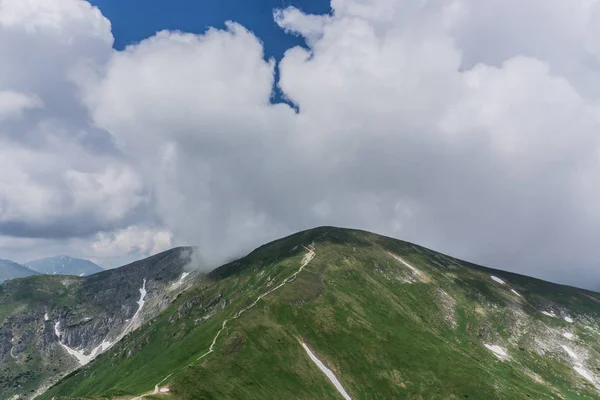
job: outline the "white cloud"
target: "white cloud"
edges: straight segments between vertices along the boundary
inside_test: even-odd
[[[19,117],[28,109],[38,108],[43,106],[41,100],[35,96],[11,91],[0,91],[0,122],[5,119]]]
[[[133,255],[136,257],[153,255],[171,248],[173,237],[172,233],[166,230],[139,226],[130,226],[130,227],[110,233],[100,232],[92,243],[92,254],[102,260],[120,259],[125,255]]]
[[[75,83],[89,67],[103,65],[112,52],[112,37],[109,23],[97,9],[80,0],[18,0],[0,0],[0,51],[2,58],[0,65],[0,235],[40,238],[65,238],[89,235],[101,230],[118,229],[127,224],[147,203],[145,188],[137,172],[119,155],[108,134],[91,125],[87,110],[80,100],[80,92]]]
[[[75,41],[81,39],[76,37],[74,33],[82,34],[86,37],[101,37],[112,45],[112,36],[110,32],[110,25],[97,8],[91,6],[88,2],[73,0],[55,0],[51,1],[31,0],[0,0],[0,26],[5,29],[11,28],[32,35],[43,34],[57,36],[64,44],[71,44]]]
[[[600,81],[598,77],[598,3],[557,0],[522,2],[459,0],[450,1],[332,0],[332,15],[316,16],[291,8],[274,13],[276,21],[285,31],[306,36],[308,48],[290,48],[279,64],[280,80],[274,83],[275,62],[264,58],[261,40],[238,24],[228,22],[226,30],[210,29],[204,36],[166,31],[121,51],[111,50],[110,23],[82,0],[18,1],[0,0],[5,12],[0,22],[0,49],[10,56],[8,65],[0,64],[0,90],[26,95],[12,104],[11,118],[0,121],[0,138],[10,151],[0,152],[0,198],[4,221],[26,223],[29,231],[48,232],[77,220],[91,229],[68,241],[105,260],[123,254],[150,254],[177,243],[198,245],[206,261],[216,264],[277,236],[317,225],[331,224],[368,229],[424,244],[477,262],[583,285],[597,277],[594,261],[599,255],[594,241],[599,229]],[[271,105],[273,83],[299,108],[298,114],[286,104]],[[29,66],[22,54],[36,54],[47,62]],[[44,231],[38,221],[56,221]],[[28,193],[23,201],[14,193]]]
[[[274,19],[277,24],[288,33],[301,35],[311,42],[311,44],[320,37],[322,36],[324,27],[332,20],[328,15],[308,15],[295,8],[290,7],[286,9],[276,9],[274,12]]]

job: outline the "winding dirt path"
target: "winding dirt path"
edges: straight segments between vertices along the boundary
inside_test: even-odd
[[[258,296],[255,301],[245,308],[237,312],[234,316],[223,321],[222,327],[217,333],[214,338],[208,351],[198,358],[196,361],[198,361],[214,351],[214,347],[218,338],[222,332],[226,327],[227,323],[231,320],[237,319],[244,313],[255,306],[260,300],[266,296],[282,287],[289,282],[295,279],[298,274],[307,266],[316,254],[314,251],[314,246],[311,245],[311,248],[303,246],[308,252],[303,258],[300,268],[293,274],[284,280],[278,285],[264,293]]]
[[[294,280],[298,274],[302,272],[305,267],[309,264],[316,255],[314,248],[314,243],[308,246],[302,245],[307,251],[302,260],[301,265],[297,271],[285,279],[278,285],[258,296],[250,305],[239,311],[231,317],[223,321],[221,329],[216,334],[213,339],[208,351],[200,356],[195,362],[199,361],[214,351],[214,348],[219,337],[226,327],[228,322],[239,318],[243,314],[255,306],[261,299],[279,289],[288,283]],[[147,396],[152,395],[160,394],[160,385],[174,374],[172,373],[154,386],[154,391],[133,398],[130,400],[140,400]],[[169,388],[161,388],[165,390]]]

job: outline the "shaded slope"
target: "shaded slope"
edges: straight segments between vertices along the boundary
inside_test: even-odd
[[[8,260],[0,260],[0,283],[10,279],[20,278],[35,275],[39,274],[38,273],[29,269],[26,267]]]
[[[183,294],[157,318],[128,337],[87,366],[69,376],[41,398],[94,398],[98,396],[130,398],[154,391],[157,383],[174,399],[330,399],[340,399],[340,393],[306,353],[303,342],[333,374],[351,398],[388,399],[392,398],[427,399],[475,398],[480,399],[589,399],[600,398],[598,388],[600,321],[600,294],[470,264],[412,244],[364,232],[320,227],[267,244],[242,259],[219,268]],[[307,266],[291,281],[260,299],[251,309],[234,318],[267,291],[281,284],[299,269],[311,243],[316,254]]]
[[[67,256],[55,256],[25,263],[24,265],[28,268],[42,274],[59,275],[64,275],[87,276],[103,271],[104,269],[89,260],[74,258]]]
[[[179,280],[190,261],[191,248],[177,248],[117,269],[106,271],[86,277],[51,275],[42,275],[9,281],[0,286],[0,398],[6,399],[18,394],[28,397],[41,388],[54,382],[65,374],[86,363],[140,326],[143,322],[164,310],[184,286]]]

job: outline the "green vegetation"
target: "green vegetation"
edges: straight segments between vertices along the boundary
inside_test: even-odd
[[[361,231],[325,227],[299,233],[266,245],[239,260],[219,268],[178,297],[163,313],[124,339],[87,366],[67,376],[39,399],[108,398],[129,398],[153,391],[155,383],[170,389],[169,394],[145,397],[160,399],[341,399],[333,385],[309,358],[300,343],[304,341],[333,372],[353,399],[600,399],[600,391],[573,369],[578,364],[592,375],[600,372],[600,294],[469,264],[415,245]],[[267,296],[235,320],[231,317],[298,270],[311,242],[317,255],[296,278]],[[225,320],[230,319],[216,342],[214,351],[201,359]],[[485,344],[501,347],[508,355],[501,360]],[[577,353],[579,360],[573,360],[562,345]],[[541,311],[553,312],[557,317],[544,316]],[[573,333],[573,339],[565,338],[564,333]],[[573,324],[561,317],[574,318]],[[491,275],[506,282],[493,281]]]

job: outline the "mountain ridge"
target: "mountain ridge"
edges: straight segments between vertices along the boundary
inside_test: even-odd
[[[0,259],[0,283],[5,281],[11,279],[21,278],[38,274],[37,272],[30,269],[22,265],[9,260]]]
[[[28,262],[23,264],[25,267],[42,274],[66,275],[85,276],[104,271],[104,269],[98,265],[86,259],[75,258],[64,255],[48,257]]]
[[[223,398],[339,398],[341,392],[329,375],[333,375],[350,398],[447,398],[576,399],[599,398],[600,351],[596,344],[600,335],[600,294],[465,262],[416,245],[362,231],[325,227],[301,232],[263,245],[242,258],[215,269],[180,293],[162,312],[87,365],[67,376],[39,399],[88,399],[102,397],[129,399],[140,396],[167,396],[174,399]],[[316,254],[304,265],[311,250]]]

